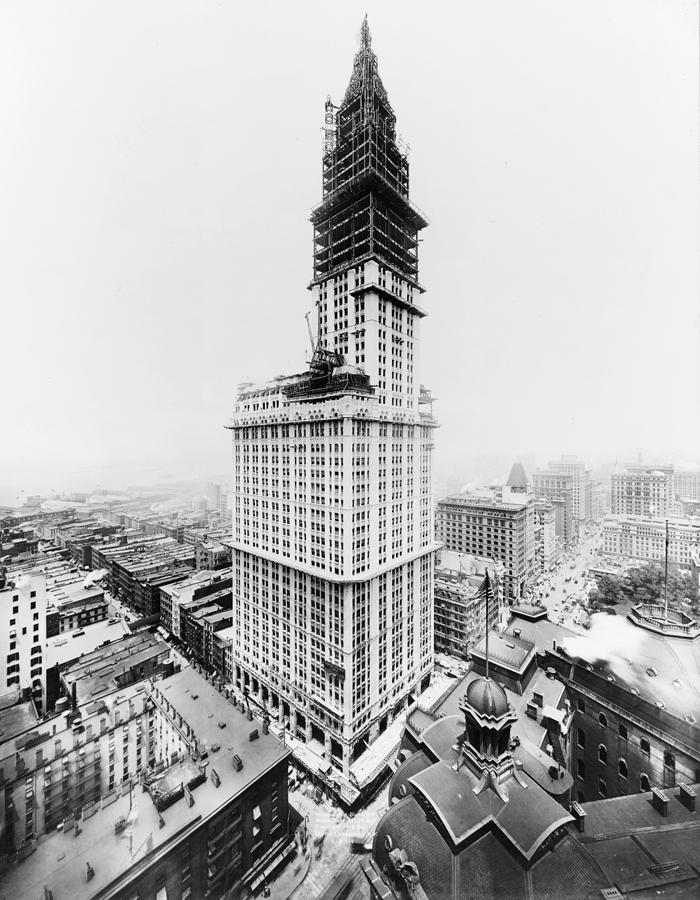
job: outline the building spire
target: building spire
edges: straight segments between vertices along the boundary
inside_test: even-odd
[[[364,95],[368,105],[372,105],[376,100],[385,105],[388,114],[393,118],[393,112],[389,103],[387,95],[378,72],[377,58],[372,48],[372,39],[368,23],[367,15],[365,14],[360,31],[360,47],[354,58],[353,71],[342,105],[346,105],[359,95]]]
[[[372,42],[371,35],[368,23],[368,17],[366,12],[361,27],[361,36],[360,41],[362,50],[365,51],[371,50],[371,44]]]

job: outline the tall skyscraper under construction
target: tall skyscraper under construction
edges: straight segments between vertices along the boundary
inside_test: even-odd
[[[240,387],[232,421],[234,465],[233,543],[235,635],[233,649],[235,679],[295,735],[310,744],[348,778],[353,762],[429,680],[433,662],[433,513],[431,499],[431,463],[435,423],[430,394],[419,384],[420,324],[425,314],[418,302],[423,291],[418,280],[418,233],[428,222],[408,198],[409,168],[407,156],[396,137],[395,116],[382,83],[366,20],[349,84],[340,107],[326,102],[323,162],[323,201],[313,210],[314,268],[311,289],[317,313],[316,334],[310,329],[314,354],[306,372]]]

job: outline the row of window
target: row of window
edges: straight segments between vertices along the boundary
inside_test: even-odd
[[[664,763],[668,768],[675,769],[675,755],[669,751],[664,751]],[[649,755],[651,749],[649,739],[642,737],[639,740],[639,748],[642,753]],[[577,743],[578,747],[584,749],[586,745],[586,735],[582,728],[577,728]],[[601,742],[598,749],[599,760],[605,764],[607,761],[607,748]],[[623,741],[628,741],[628,731],[625,725],[621,723],[618,726],[618,735]],[[607,716],[601,712],[598,717],[599,725],[604,728],[608,727]],[[585,711],[585,706],[583,700],[578,700],[578,707],[580,711]]]
[[[649,792],[651,789],[651,783],[649,777],[645,772],[640,775],[639,788],[640,792]],[[599,795],[605,798],[608,796],[607,785],[606,779],[602,777],[598,779],[598,791]],[[577,776],[581,779],[585,779],[585,765],[583,760],[577,760]],[[627,779],[627,770],[626,765],[622,759],[619,766],[624,767],[624,775],[621,767],[619,773],[621,778]],[[584,802],[584,795],[579,791],[577,795],[578,802]]]

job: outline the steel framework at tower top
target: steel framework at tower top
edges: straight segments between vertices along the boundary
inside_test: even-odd
[[[395,116],[378,73],[377,59],[371,47],[371,38],[365,17],[362,30],[361,47],[354,59],[353,72],[343,101],[336,114],[329,99],[326,103],[325,112],[323,170],[323,201],[312,213],[311,220],[314,225],[314,280],[321,280],[336,271],[375,255],[405,278],[417,283],[418,273],[418,231],[427,225],[427,220],[409,200],[409,166],[407,156],[398,145],[395,127]]]

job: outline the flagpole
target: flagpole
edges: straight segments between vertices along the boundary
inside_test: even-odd
[[[131,817],[133,806],[133,786],[130,782],[129,793],[129,799],[130,803],[129,812],[129,818],[130,822],[129,829],[130,851],[130,856],[133,856],[133,821]]]
[[[485,643],[485,656],[486,660],[485,673],[485,677],[489,679],[489,643],[488,645],[489,637],[489,584],[488,569],[485,576],[486,592],[486,600],[485,604],[486,610],[486,620]]]
[[[668,566],[668,550],[669,546],[668,525],[668,520],[665,521],[665,556],[664,579],[664,596],[665,620],[668,621],[668,603],[667,588]]]

